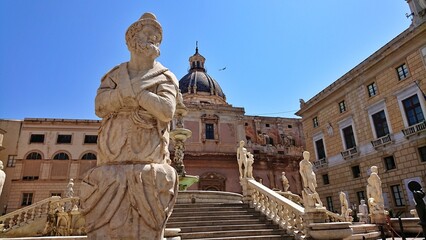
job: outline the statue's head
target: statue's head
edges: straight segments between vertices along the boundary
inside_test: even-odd
[[[282,172],[282,176],[285,176],[285,172]]]
[[[303,157],[304,159],[309,161],[310,157],[310,153],[308,151],[304,151],[303,153]]]
[[[244,146],[245,144],[244,140],[241,140],[239,144],[241,145],[239,146]]]
[[[126,32],[125,37],[127,46],[130,52],[140,54],[153,55],[156,59],[160,54],[159,46],[160,46],[162,39],[162,28],[160,24],[157,20],[155,15],[151,13],[144,13],[139,20],[134,23],[130,25]]]
[[[378,171],[378,167],[377,166],[373,166],[369,169],[371,169],[371,173],[376,173],[377,175]]]
[[[364,205],[365,204],[365,200],[363,199],[361,199],[360,202],[361,205]]]

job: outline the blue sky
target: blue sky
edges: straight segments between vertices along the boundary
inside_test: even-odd
[[[153,12],[163,27],[163,39],[159,61],[173,72],[179,79],[186,74],[189,66],[188,59],[195,51],[195,42],[199,41],[199,52],[205,57],[208,74],[218,81],[227,97],[228,103],[238,107],[244,107],[247,115],[258,115],[288,117],[297,117],[293,114],[299,109],[299,98],[307,100],[336,80],[407,28],[411,21],[404,16],[410,10],[405,0],[329,0],[319,1],[297,0],[215,0],[208,1],[118,0],[1,0],[0,8],[0,119],[47,118],[98,119],[94,113],[94,100],[101,77],[114,66],[129,59],[129,55],[124,40],[124,34],[130,24],[137,20],[145,12]],[[227,67],[223,72],[218,70]]]

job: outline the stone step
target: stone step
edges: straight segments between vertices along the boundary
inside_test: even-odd
[[[352,236],[349,238],[347,239],[353,240],[372,239],[378,239],[380,235],[380,233],[377,226],[374,224],[354,224],[350,226],[352,228],[353,232]]]
[[[223,208],[224,209],[247,209],[248,207],[248,205],[244,204],[180,204],[174,206],[174,210],[180,210],[185,211],[185,209],[200,210],[211,210]]]
[[[234,215],[218,216],[212,216],[208,215],[198,216],[190,216],[176,217],[172,216],[168,221],[169,222],[183,222],[188,221],[192,222],[199,221],[207,220],[212,221],[234,220],[254,219],[258,219],[262,216],[259,215],[247,213],[245,214]]]
[[[294,239],[294,236],[289,235],[283,230],[269,220],[267,220],[265,216],[251,208],[247,204],[239,203],[181,203],[175,205],[173,212],[167,224],[167,228],[181,228],[179,235],[182,239],[225,240],[234,240],[279,239]]]
[[[275,234],[275,235],[251,236],[246,236],[228,237],[211,238],[207,238],[191,239],[192,240],[292,240],[295,238],[292,236]]]
[[[262,229],[258,230],[254,229],[255,230],[238,230],[222,231],[200,232],[180,233],[181,238],[184,239],[194,239],[201,238],[199,239],[212,238],[222,238],[229,237],[248,236],[252,236],[273,235],[286,235],[285,231],[283,230],[269,229]]]
[[[244,225],[240,225],[242,224],[236,225],[222,225],[202,226],[196,226],[180,227],[181,231],[181,233],[194,232],[205,232],[220,231],[241,230],[252,230],[257,229],[255,230],[266,229],[278,229],[278,226],[273,225],[269,225],[262,223],[252,223],[254,224]]]
[[[221,225],[219,226],[234,225],[248,225],[255,224],[259,223],[259,219],[258,219],[252,218],[254,219],[240,219],[230,220],[212,221],[207,219],[193,222],[184,221],[180,222],[172,222],[168,221],[167,223],[167,227],[174,228],[179,228],[193,226],[195,227],[200,226],[214,226]],[[272,222],[267,220],[266,224],[270,224]]]
[[[248,204],[242,203],[227,203],[213,202],[211,203],[177,203],[173,206],[178,207],[186,207],[190,206],[190,207],[194,206],[205,207],[217,206],[230,207],[235,206],[239,207],[246,206],[247,208]]]
[[[247,211],[243,209],[237,210],[231,209],[233,210],[227,210],[219,209],[221,210],[213,211],[212,210],[206,211],[173,211],[172,217],[177,217],[196,216],[207,216],[205,215],[211,216],[215,216],[234,215],[239,215],[247,213]]]
[[[222,207],[218,206],[214,207],[197,207],[193,206],[195,207],[175,208],[174,207],[173,212],[205,212],[224,211],[237,211],[246,210],[249,208],[241,207]]]

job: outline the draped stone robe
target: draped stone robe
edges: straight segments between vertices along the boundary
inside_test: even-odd
[[[162,239],[162,232],[171,213],[177,196],[178,182],[176,171],[168,164],[169,158],[168,146],[169,140],[169,123],[173,117],[176,106],[176,98],[178,91],[178,83],[175,76],[156,61],[154,68],[144,75],[130,79],[126,62],[114,68],[103,77],[95,100],[96,114],[103,119],[99,132],[97,167],[89,171],[83,180],[81,191],[82,211],[86,219],[86,229],[89,239]]]

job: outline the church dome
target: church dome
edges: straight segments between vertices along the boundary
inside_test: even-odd
[[[205,59],[202,55],[198,53],[198,46],[194,55],[189,58],[190,68],[187,74],[179,80],[179,87],[184,99],[189,99],[192,101],[215,104],[226,104],[226,97],[217,81],[209,75],[204,67]]]

